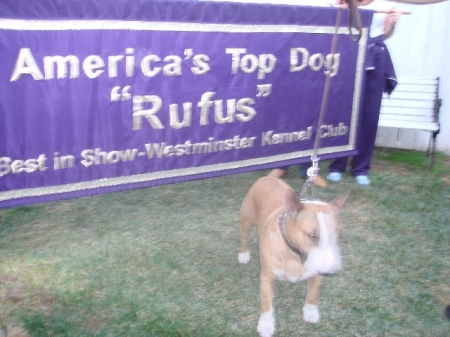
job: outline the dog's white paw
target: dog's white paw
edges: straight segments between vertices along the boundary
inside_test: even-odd
[[[243,264],[247,264],[250,260],[250,254],[248,250],[247,252],[241,253],[239,253],[238,257],[239,263]]]
[[[313,323],[317,323],[320,321],[320,317],[318,307],[315,305],[310,304],[306,302],[303,308],[303,319],[307,322]]]
[[[267,313],[261,314],[257,327],[257,331],[260,337],[272,337],[275,332],[275,320],[273,314],[273,309],[271,308]]]

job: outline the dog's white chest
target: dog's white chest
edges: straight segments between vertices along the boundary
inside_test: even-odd
[[[272,271],[273,275],[275,276],[277,280],[283,281],[287,281],[295,283],[306,279],[313,275],[312,273],[306,272],[300,275],[290,275],[283,270],[277,268],[273,268]]]

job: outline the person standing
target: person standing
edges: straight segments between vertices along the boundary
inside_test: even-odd
[[[393,2],[404,3],[418,5],[427,5],[449,0],[393,0],[389,1],[381,0],[357,0],[357,4],[360,8],[386,12],[388,13],[375,13],[372,22],[370,29],[370,37],[368,43],[366,66],[365,93],[362,98],[363,102],[360,118],[359,132],[356,146],[360,153],[353,157],[350,171],[355,177],[356,183],[360,185],[370,185],[371,182],[368,176],[370,168],[371,160],[374,149],[383,92],[390,94],[394,89],[396,85],[396,79],[393,65],[387,48],[384,41],[393,35],[397,23],[400,17],[399,13],[395,12]],[[337,182],[342,180],[343,173],[346,172],[348,157],[333,159],[329,166],[328,180]]]
[[[371,26],[366,59],[365,90],[362,99],[362,106],[359,125],[358,136],[356,144],[359,153],[353,157],[351,165],[351,172],[355,177],[356,183],[360,185],[370,185],[370,179],[368,177],[372,155],[374,149],[383,92],[390,94],[394,89],[396,85],[396,76],[390,55],[384,41],[392,35],[400,15],[394,11],[394,7],[391,2],[383,0],[365,0],[357,2],[361,9],[369,9],[377,11],[384,11],[388,13],[374,13]],[[337,182],[342,180],[343,173],[345,172],[347,167],[348,157],[341,157],[331,161],[329,168],[328,180]]]

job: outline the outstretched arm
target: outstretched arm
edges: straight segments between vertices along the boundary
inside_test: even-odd
[[[442,2],[448,0],[389,0],[391,1],[399,3],[413,4],[417,5],[421,5],[432,4]],[[359,6],[364,6],[369,4],[374,1],[372,0],[356,0],[356,4]],[[351,0],[336,0],[336,3],[341,4],[346,8],[348,3]]]
[[[388,13],[387,13],[385,22],[384,24],[385,32],[383,35],[383,39],[385,40],[389,38],[393,35],[395,28],[396,24],[400,18],[401,17],[401,13],[393,11]]]
[[[392,1],[400,3],[414,4],[421,5],[439,3],[439,2],[448,1],[446,0],[392,0]]]

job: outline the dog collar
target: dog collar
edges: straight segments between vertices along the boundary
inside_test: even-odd
[[[284,224],[287,217],[287,212],[285,211],[279,216],[278,223],[279,229],[282,237],[285,243],[291,251],[297,254],[300,258],[303,264],[305,262],[307,258],[306,257],[302,252],[291,244],[288,239],[285,232],[284,228]]]

